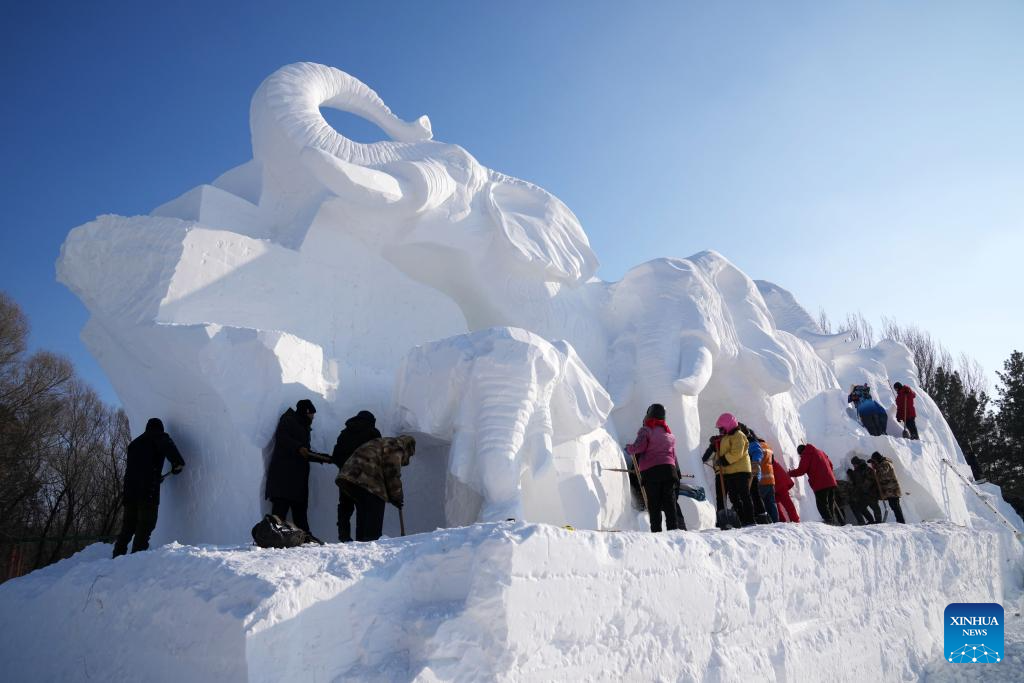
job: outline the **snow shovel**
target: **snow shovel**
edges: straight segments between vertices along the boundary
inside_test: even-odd
[[[645,511],[646,509],[650,515],[650,510],[646,492],[644,488],[640,472],[635,454],[631,454],[632,461],[634,466],[634,469],[644,505]]]
[[[729,502],[726,496],[724,481],[724,475],[720,466],[718,476],[723,505],[722,509],[717,511],[716,518],[716,526],[721,530],[726,530],[734,528],[742,528],[742,523],[737,512],[733,509],[728,507]]]
[[[398,508],[400,525],[400,535],[404,537],[406,535],[404,519],[404,513],[403,508]]]
[[[159,481],[161,483],[169,476],[173,473],[173,469],[162,474]]]
[[[308,461],[313,463],[324,464],[332,464],[331,456],[329,454],[312,451],[309,451],[309,456]]]

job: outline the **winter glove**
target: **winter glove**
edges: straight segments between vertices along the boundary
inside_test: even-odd
[[[306,460],[309,461],[310,457],[310,450],[304,446],[303,446],[298,449],[298,454]]]
[[[174,476],[175,475],[179,474],[183,469],[184,465],[174,465],[172,468],[171,472]]]
[[[399,501],[394,501],[393,504],[397,509],[402,510],[404,505],[404,501],[402,500],[397,500]]]

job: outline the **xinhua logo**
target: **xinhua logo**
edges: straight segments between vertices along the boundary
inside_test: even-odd
[[[944,635],[945,657],[949,663],[993,663],[1000,662],[1004,655],[1004,611],[1001,605],[994,603],[952,603],[947,606],[944,613]]]

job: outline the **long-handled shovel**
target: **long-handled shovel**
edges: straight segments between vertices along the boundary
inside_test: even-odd
[[[629,473],[634,470],[623,468],[615,468],[605,467],[598,461],[594,461],[594,466],[597,476],[601,476],[605,472],[612,472]],[[688,478],[692,479],[696,476],[692,474],[680,474],[681,478]],[[635,465],[635,458],[634,463]]]
[[[403,537],[406,535],[404,519],[404,513],[403,508],[398,508],[400,524],[400,533]]]
[[[640,490],[645,509],[651,514],[647,496],[643,484],[642,479],[635,454],[631,454],[632,461],[634,466],[634,470]]]

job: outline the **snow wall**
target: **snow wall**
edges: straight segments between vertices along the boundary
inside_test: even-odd
[[[847,411],[845,396],[852,382],[868,382],[893,418],[892,381],[914,384],[915,368],[905,347],[886,341],[865,351],[848,335],[824,335],[789,292],[769,282],[755,282],[715,251],[642,263],[613,284],[592,277],[599,263],[571,209],[542,188],[484,167],[460,146],[434,141],[427,116],[407,122],[396,117],[374,91],[348,74],[320,64],[300,63],[281,68],[259,86],[250,107],[253,159],[140,217],[103,216],[72,231],[62,247],[57,275],[91,311],[82,338],[107,373],[137,433],[149,417],[160,416],[189,463],[182,475],[166,482],[156,542],[241,543],[269,505],[262,498],[267,460],[277,418],[300,398],[312,398],[318,407],[313,447],[328,452],[346,418],[365,408],[376,413],[383,433],[412,432],[421,444],[405,477],[407,522],[412,532],[507,517],[596,529],[644,529],[646,522],[630,510],[625,477],[606,468],[623,465],[619,444],[632,439],[649,403],[665,404],[682,468],[710,491],[715,487],[699,458],[717,415],[730,410],[772,443],[778,459],[794,467],[796,445],[807,440],[829,452],[841,476],[853,456],[879,451],[891,458],[908,495],[903,502],[909,521],[946,519],[968,525],[990,513],[953,470],[970,477],[961,452],[932,400],[918,392],[920,443],[902,440],[892,419],[887,437],[870,437]],[[313,467],[309,516],[315,533],[332,538],[337,494],[332,467]],[[325,123],[320,107],[348,110],[379,126],[392,139],[367,145],[353,142]],[[704,528],[714,520],[708,503],[686,508],[690,529]],[[818,518],[804,481],[794,491],[804,519]],[[386,532],[396,534],[396,520],[389,515]]]
[[[534,680],[877,681],[916,680],[930,668],[942,668],[943,610],[949,602],[1001,602],[1012,619],[1020,585],[1021,546],[998,528],[970,529],[947,523],[834,528],[822,524],[776,525],[737,531],[663,534],[572,531],[520,522],[477,525],[373,543],[306,547],[300,551],[187,547],[173,544],[111,562],[108,546],[95,545],[73,558],[0,586],[0,649],[9,681],[117,680],[180,681],[515,681]],[[1004,680],[1005,664],[990,664],[990,680]]]

